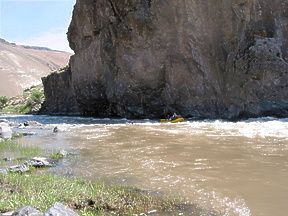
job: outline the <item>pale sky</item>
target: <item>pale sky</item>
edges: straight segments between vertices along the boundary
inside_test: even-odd
[[[71,20],[73,7],[77,0],[0,0],[0,37],[12,43],[15,43],[21,45],[42,46],[57,50],[72,52],[72,51],[69,47],[66,34]]]

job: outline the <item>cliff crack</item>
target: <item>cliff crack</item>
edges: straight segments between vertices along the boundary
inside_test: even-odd
[[[151,8],[151,6],[152,0],[148,0],[148,7]]]
[[[114,15],[119,22],[123,21],[121,19],[121,18],[120,14],[117,12],[116,8],[111,0],[109,2],[109,3],[114,14]]]

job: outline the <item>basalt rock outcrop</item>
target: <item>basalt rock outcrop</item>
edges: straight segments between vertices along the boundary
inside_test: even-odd
[[[75,55],[71,57],[69,67],[63,73],[54,73],[43,79],[46,101],[46,112],[54,114],[75,114],[101,116],[137,117],[158,117],[169,112],[176,112],[186,116],[213,118],[237,118],[265,116],[288,116],[288,15],[288,2],[284,0],[204,0],[77,0],[68,32],[68,39]]]

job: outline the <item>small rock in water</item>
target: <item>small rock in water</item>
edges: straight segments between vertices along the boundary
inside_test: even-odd
[[[0,119],[0,123],[5,122],[3,123],[8,123],[8,120],[4,119]]]
[[[56,155],[60,156],[65,157],[69,154],[66,150],[60,150]]]
[[[59,128],[56,126],[53,130],[54,133],[59,132]]]
[[[9,126],[12,127],[18,127],[22,124],[20,124],[16,122],[8,122]]]
[[[60,132],[69,131],[69,126],[65,125],[59,125],[55,127],[54,126],[53,132],[55,133]]]
[[[34,121],[25,121],[24,124],[25,128],[27,126],[36,126],[34,125],[39,126],[40,126],[42,125],[38,122]]]
[[[28,136],[37,134],[34,132],[23,132],[23,134],[22,132],[23,136]]]
[[[23,123],[25,124],[24,125],[25,127],[30,125],[27,121]]]
[[[29,161],[27,161],[27,165],[32,166],[36,168],[45,167],[50,167],[54,166],[53,159],[46,158],[42,157],[35,157],[33,158]]]

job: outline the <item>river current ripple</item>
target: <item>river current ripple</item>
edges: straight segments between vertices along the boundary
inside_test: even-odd
[[[263,118],[234,122],[219,120],[197,120],[189,119],[182,123],[170,123],[162,124],[155,120],[99,119],[95,118],[17,115],[0,117],[12,121],[22,123],[26,121],[37,121],[43,125],[34,135],[22,138],[18,141],[25,145],[33,145],[53,151],[60,149],[76,152],[77,156],[62,160],[57,167],[51,169],[51,172],[55,172],[65,175],[79,176],[91,179],[103,180],[110,184],[132,185],[141,189],[182,196],[204,208],[220,211],[225,215],[255,216],[282,216],[287,214],[288,210],[287,202],[288,198],[288,119]],[[63,131],[56,133],[51,132],[56,125]]]

